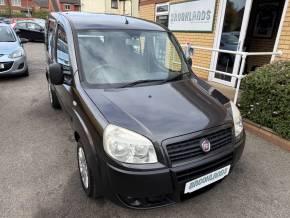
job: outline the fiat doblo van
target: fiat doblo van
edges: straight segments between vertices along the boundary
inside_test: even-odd
[[[125,207],[142,209],[169,205],[186,199],[222,180],[233,170],[243,151],[245,143],[245,134],[239,110],[228,98],[199,78],[192,72],[191,67],[175,37],[168,29],[155,23],[135,18],[116,15],[70,12],[66,13],[52,13],[48,18],[46,44],[48,65],[46,74],[51,107],[64,109],[71,122],[77,144],[77,159],[82,187],[89,197],[105,197]]]

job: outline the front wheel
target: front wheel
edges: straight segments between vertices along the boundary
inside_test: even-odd
[[[29,70],[27,69],[22,75],[22,76],[27,77],[29,76]]]
[[[86,156],[84,148],[81,142],[79,140],[77,148],[77,154],[79,173],[83,189],[88,197],[89,197],[97,198],[102,197],[96,194],[96,190],[97,188],[95,180],[95,176],[91,170],[89,165],[87,161],[87,156]]]

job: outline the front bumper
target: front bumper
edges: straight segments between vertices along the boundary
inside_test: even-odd
[[[108,164],[106,169],[108,177],[106,193],[108,197],[110,197],[113,201],[126,207],[138,209],[153,208],[169,205],[182,201],[199,193],[212,186],[207,187],[190,194],[184,194],[185,183],[224,167],[231,164],[231,171],[240,158],[244,149],[245,143],[245,134],[240,141],[233,145],[226,146],[221,150],[217,151],[201,160],[176,167],[167,167],[163,165],[163,167],[155,170],[124,170]]]
[[[11,75],[22,74],[26,72],[28,67],[27,66],[26,57],[24,56],[18,58],[12,59],[4,56],[0,58],[0,64],[4,65],[4,68],[1,68],[0,71],[0,76],[3,75]]]

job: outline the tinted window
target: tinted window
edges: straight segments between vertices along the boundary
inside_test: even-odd
[[[24,22],[20,22],[22,23],[17,23],[16,27],[18,28],[25,29],[26,29],[26,23]]]
[[[169,7],[169,5],[160,5],[162,6],[157,6],[157,12],[167,12]]]
[[[35,23],[27,23],[27,28],[30,30],[41,31],[42,29],[43,28],[39,25]]]
[[[16,41],[16,40],[12,31],[10,28],[11,27],[4,26],[0,26],[0,42],[12,42]]]
[[[61,26],[58,26],[57,35],[57,41],[56,52],[57,62],[61,64],[64,70],[69,70],[70,63],[69,58],[68,46],[66,34],[64,30]]]

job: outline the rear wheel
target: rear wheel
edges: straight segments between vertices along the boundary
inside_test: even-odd
[[[54,90],[52,88],[50,83],[48,83],[49,101],[50,99],[51,106],[55,109],[60,109],[61,107],[61,106],[58,99],[56,94]]]

